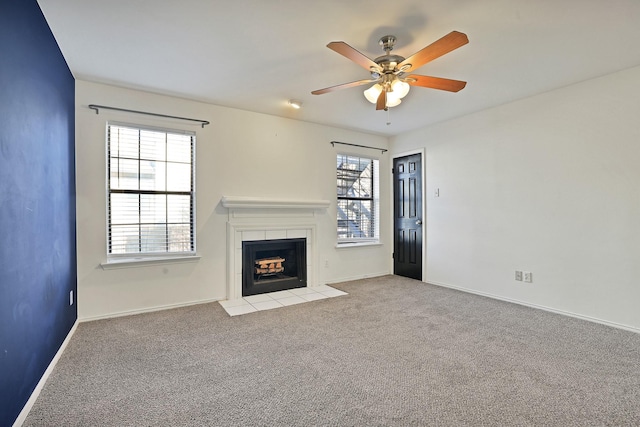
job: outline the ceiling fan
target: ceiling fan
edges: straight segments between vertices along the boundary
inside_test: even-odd
[[[386,110],[390,107],[400,104],[402,98],[409,92],[410,86],[417,86],[455,92],[459,92],[467,83],[463,81],[413,74],[404,77],[405,74],[418,68],[435,59],[468,43],[468,37],[463,32],[453,31],[407,58],[390,53],[396,41],[396,37],[391,35],[383,36],[379,42],[386,54],[372,60],[343,41],[336,41],[329,43],[327,47],[351,60],[371,72],[371,79],[361,80],[320,89],[311,92],[314,96],[342,89],[373,83],[371,87],[364,92],[366,98],[371,102],[376,104],[376,110]]]

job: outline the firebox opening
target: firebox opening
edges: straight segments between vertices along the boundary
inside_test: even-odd
[[[243,279],[242,295],[246,296],[302,287],[307,286],[306,256],[306,238],[296,239],[264,240],[260,241],[246,241],[242,243],[243,265],[242,275]]]

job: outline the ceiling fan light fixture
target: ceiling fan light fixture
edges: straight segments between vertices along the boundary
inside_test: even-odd
[[[400,104],[402,98],[404,98],[408,93],[410,88],[409,84],[396,78],[391,85],[390,91],[387,91],[387,98],[386,107],[394,107]],[[368,89],[363,92],[365,97],[370,103],[376,104],[379,96],[383,89],[383,86],[378,83],[376,83]]]
[[[289,100],[288,103],[292,108],[296,109],[300,109],[302,106],[302,101],[293,99],[291,100]]]

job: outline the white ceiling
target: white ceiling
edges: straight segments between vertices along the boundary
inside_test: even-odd
[[[337,0],[109,0],[38,0],[74,76],[78,79],[106,83],[207,102],[214,104],[379,134],[392,135],[631,67],[640,65],[640,0]],[[377,40],[388,33],[398,37],[393,53],[407,57],[453,30],[468,34],[470,43],[418,69],[414,73],[468,81],[466,88],[457,93],[414,87],[400,106],[390,109],[391,125],[387,125],[387,114],[366,101],[362,93],[368,85],[316,96],[309,93],[313,90],[370,77],[367,71],[326,47],[330,41],[344,41],[372,59],[383,54]],[[303,100],[303,109],[296,111],[287,107],[287,99]]]

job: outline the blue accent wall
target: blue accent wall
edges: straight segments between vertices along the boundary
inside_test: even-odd
[[[77,317],[76,304],[70,305],[70,291],[77,295],[76,274],[74,131],[75,82],[36,0],[0,0],[0,426],[11,425],[20,413],[43,374],[73,326]]]

